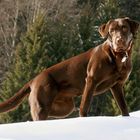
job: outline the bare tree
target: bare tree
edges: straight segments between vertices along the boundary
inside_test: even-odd
[[[46,15],[46,20],[51,19],[57,22],[57,20],[72,22],[78,19],[80,10],[77,7],[77,0],[0,0],[0,63],[1,61],[0,65],[0,84],[4,77],[5,72],[7,71],[9,67],[13,60],[13,55],[17,45],[19,43],[21,35],[25,33],[28,29],[28,25],[30,25],[35,21],[36,17],[39,13],[42,13]]]

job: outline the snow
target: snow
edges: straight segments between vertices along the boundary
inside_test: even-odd
[[[27,122],[8,124],[1,124],[0,127],[0,140],[139,140],[140,138],[140,111],[130,113],[130,117],[124,117],[120,116],[114,117],[101,116],[97,117],[87,117],[83,118],[81,117],[69,119],[54,120],[42,121],[31,122]]]

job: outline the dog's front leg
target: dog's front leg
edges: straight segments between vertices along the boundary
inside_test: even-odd
[[[93,77],[91,76],[87,76],[86,83],[83,95],[82,96],[80,107],[80,110],[79,115],[82,117],[86,117],[90,108],[90,106],[92,101],[93,95],[94,90],[95,92],[95,86],[93,81]]]
[[[120,109],[122,115],[125,116],[129,116],[129,114],[126,102],[125,102],[123,89],[123,85],[122,85],[118,83],[111,88],[112,95],[113,93],[114,99],[115,99],[117,104]]]

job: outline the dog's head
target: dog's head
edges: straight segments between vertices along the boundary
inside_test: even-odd
[[[99,32],[103,38],[108,38],[108,39],[110,42],[112,47],[115,52],[119,52],[126,51],[129,47],[130,46],[137,31],[139,26],[139,23],[135,21],[130,19],[131,18],[125,17],[127,18],[120,18],[108,21],[107,23],[100,26],[99,28]]]

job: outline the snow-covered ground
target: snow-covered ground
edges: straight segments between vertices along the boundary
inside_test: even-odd
[[[116,117],[91,117],[67,119],[59,120],[44,121],[32,122],[27,122],[8,124],[1,124],[0,127],[0,140],[140,140],[140,111],[136,111],[138,112],[130,113],[131,117],[124,117],[120,116]]]

